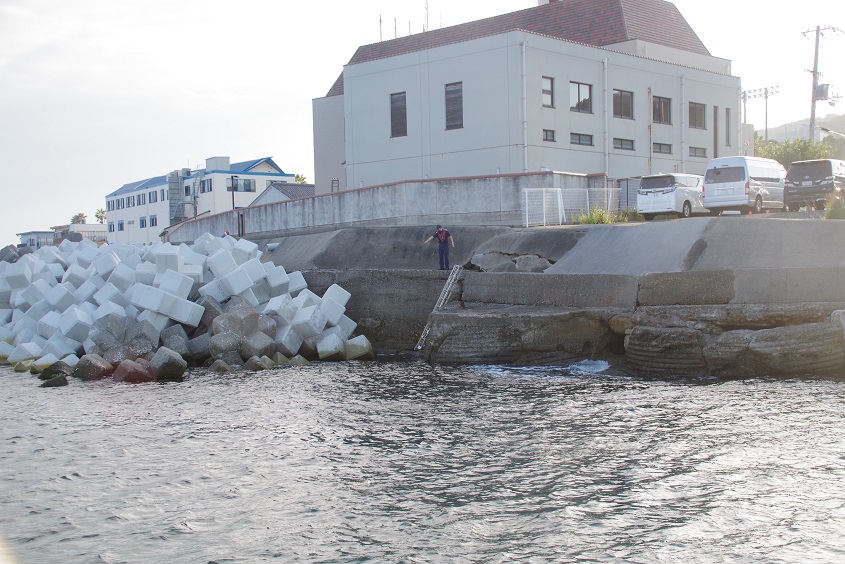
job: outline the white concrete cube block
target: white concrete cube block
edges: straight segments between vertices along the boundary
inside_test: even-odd
[[[267,303],[271,297],[270,292],[265,279],[256,284],[252,286],[251,290],[253,293],[258,303],[262,305]]]
[[[61,361],[71,367],[76,367],[81,359],[75,354],[70,354],[61,358]]]
[[[88,272],[87,267],[83,267],[76,263],[74,263],[68,266],[64,276],[62,276],[62,282],[70,282],[74,288],[79,288],[88,278]]]
[[[26,288],[30,284],[32,276],[32,271],[31,267],[28,263],[19,261],[15,263],[10,263],[6,268],[4,276],[10,288],[20,290]]]
[[[143,262],[136,266],[135,270],[136,282],[148,285],[153,285],[156,274],[157,274],[156,265],[150,262]]]
[[[218,249],[215,253],[208,257],[206,264],[207,268],[218,278],[222,278],[238,268],[238,265],[228,250],[224,249]]]
[[[19,362],[39,358],[42,354],[42,348],[33,342],[27,342],[19,345],[10,353],[7,359],[8,362],[13,364]]]
[[[191,278],[192,284],[201,284],[205,283],[204,277],[205,273],[204,267],[200,265],[187,265],[187,264],[182,267],[181,273]]]
[[[94,294],[93,299],[99,306],[106,302],[111,301],[123,307],[125,307],[129,302],[124,297],[122,292],[111,283],[106,282],[104,286]]]
[[[37,323],[35,323],[31,320],[28,319],[21,323],[21,326],[14,329],[15,335],[12,344],[16,346],[26,342],[34,342],[36,338],[41,336],[37,334]]]
[[[42,354],[53,354],[56,358],[61,358],[65,356],[75,354],[77,351],[65,341],[60,339],[52,340],[48,339],[42,348]]]
[[[293,296],[294,296],[307,287],[307,283],[304,278],[304,277],[300,271],[295,271],[288,274],[289,278],[289,285],[288,292]]]
[[[240,267],[245,270],[252,281],[255,284],[266,278],[266,272],[261,262],[257,259],[252,259],[243,263]]]
[[[301,290],[293,300],[293,302],[298,309],[311,306],[319,305],[322,300],[320,297],[306,288]]]
[[[136,270],[124,263],[120,263],[115,266],[107,280],[122,292],[126,292],[130,286],[136,282]]]
[[[345,315],[342,315],[336,326],[341,329],[347,340],[354,332],[357,327],[357,323]]]
[[[95,269],[97,275],[101,276],[102,278],[107,279],[115,268],[120,262],[120,260],[116,253],[112,251],[107,251],[94,259],[92,263]]]
[[[76,296],[75,297],[73,286],[68,282],[59,284],[52,288],[50,290],[45,297],[47,302],[55,309],[61,312],[63,312],[71,306],[80,303]]]
[[[173,321],[168,316],[149,310],[144,310],[139,314],[138,319],[140,321],[147,321],[160,333],[172,325],[173,325]]]
[[[318,306],[326,318],[328,325],[336,325],[345,312],[345,307],[331,298],[326,298],[325,295]]]
[[[317,349],[318,357],[322,360],[341,360],[344,358],[345,346],[345,342],[337,335],[331,334],[320,339],[317,343]]]
[[[204,254],[191,249],[188,245],[184,244],[179,245],[178,250],[179,254],[183,257],[184,266],[198,266],[205,267],[208,256]]]
[[[258,308],[260,303],[255,294],[253,288],[249,288],[237,295],[244,299],[247,303],[253,307]]]
[[[193,302],[187,300],[174,297],[172,305],[165,310],[161,312],[177,322],[195,327],[199,325],[204,311],[203,307]]]
[[[71,339],[82,342],[86,339],[94,322],[92,315],[78,306],[71,306],[62,314],[60,322],[60,330],[63,335]]]
[[[284,268],[280,266],[273,266],[271,262],[264,265],[266,274],[266,281],[269,287],[271,297],[273,297],[288,293],[288,290],[290,279]]]
[[[43,337],[48,339],[56,333],[60,332],[60,328],[61,314],[54,310],[48,312],[37,321],[37,333]]]
[[[124,318],[127,314],[124,308],[112,302],[106,302],[98,307],[92,317],[96,321],[110,314],[114,314]]]
[[[242,265],[248,261],[256,258],[258,248],[257,244],[245,239],[240,239],[235,242],[231,249],[231,253],[237,264]]]
[[[9,328],[4,326],[0,326],[0,341],[3,341],[11,343],[14,339],[14,335],[13,331]]]
[[[311,306],[299,309],[291,324],[294,329],[298,333],[304,338],[306,338],[320,335],[326,325],[326,320],[325,316],[320,310],[318,306]]]
[[[53,281],[58,282],[63,278],[65,271],[65,267],[61,264],[57,262],[54,262],[47,265],[52,277]]]
[[[220,279],[221,284],[229,295],[238,295],[251,287],[253,283],[245,270],[241,267],[238,267]]]
[[[152,286],[140,285],[135,285],[131,298],[131,304],[139,308],[157,312],[163,308],[164,302],[167,294],[161,290]]]
[[[12,291],[11,287],[4,277],[0,276],[0,304],[8,304],[11,296]],[[6,262],[1,264],[7,264]]]
[[[0,324],[4,325],[10,322],[13,310],[11,309],[0,309]]]
[[[188,276],[174,270],[167,270],[162,276],[158,287],[163,291],[169,293],[182,299],[187,299],[193,285],[193,280]]]
[[[292,299],[288,293],[283,295],[271,298],[264,307],[262,311],[265,315],[272,317],[277,322],[277,326],[288,325],[292,322],[299,308],[295,306]]]
[[[98,306],[94,303],[90,302],[83,302],[76,306],[90,314],[93,318],[93,314],[95,313]]]
[[[324,299],[329,298],[333,299],[336,302],[345,307],[347,304],[351,296],[351,294],[340,286],[336,284],[333,284],[324,292],[323,297]]]
[[[94,294],[100,289],[93,282],[86,280],[75,290],[73,294],[77,301],[77,303],[93,301]]]
[[[295,331],[291,325],[287,325],[282,327],[277,328],[276,336],[274,340],[277,352],[280,352],[286,356],[291,357],[297,354],[303,342],[303,338],[299,333]]]
[[[51,287],[49,283],[40,279],[32,283],[28,286],[21,290],[20,294],[27,303],[31,305],[43,300],[44,300]]]
[[[159,245],[154,252],[156,271],[158,273],[162,273],[168,270],[174,270],[179,271],[184,262],[178,251],[178,247],[168,244]]]
[[[202,296],[207,296],[213,298],[219,302],[225,301],[230,295],[223,287],[219,279],[215,279],[199,288],[199,294]]]
[[[369,357],[373,355],[373,351],[372,346],[368,339],[363,334],[356,337],[345,342],[345,356],[347,360],[352,360],[363,357]]]
[[[4,341],[0,341],[0,360],[5,362],[9,355],[15,350],[15,346],[9,343]]]
[[[76,262],[82,267],[87,269],[91,265],[98,255],[97,250],[89,247],[85,247],[78,250],[76,254]]]

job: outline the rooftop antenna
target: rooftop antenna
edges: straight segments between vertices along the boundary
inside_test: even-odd
[[[426,0],[425,5],[425,19],[424,32],[427,32],[429,28],[429,7],[428,0]]]
[[[379,41],[381,42],[383,41],[382,32],[382,17],[380,14],[379,19]]]
[[[394,39],[398,38],[397,24],[397,20],[395,17],[394,19]]]

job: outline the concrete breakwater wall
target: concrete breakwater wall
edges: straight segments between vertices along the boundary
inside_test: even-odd
[[[515,363],[547,363],[583,358],[622,357],[631,371],[657,375],[706,374],[744,375],[822,373],[845,371],[845,342],[839,311],[845,304],[845,257],[845,223],[739,216],[612,226],[583,226],[552,229],[454,228],[457,244],[452,261],[467,268],[445,309],[428,317],[448,274],[419,267],[436,264],[435,249],[422,247],[421,240],[430,228],[343,230],[334,233],[281,239],[273,257],[301,268],[310,285],[320,288],[338,282],[356,297],[348,306],[381,354],[409,354],[428,319],[433,326],[423,355],[431,362],[456,363],[508,362]]]

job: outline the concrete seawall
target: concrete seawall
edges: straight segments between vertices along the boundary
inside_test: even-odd
[[[422,240],[433,227],[354,229],[273,239],[279,245],[269,258],[289,270],[301,268],[315,290],[337,282],[353,294],[348,309],[381,354],[410,354],[428,319],[433,327],[424,354],[430,362],[467,363],[491,362],[544,363],[584,358],[623,357],[630,370],[650,374],[718,374],[741,375],[810,373],[845,371],[845,343],[839,315],[830,315],[845,306],[845,222],[730,216],[636,224],[527,229],[501,227],[449,227],[457,240],[451,261],[466,268],[446,308],[428,317],[449,273],[436,270],[436,245],[422,246]]]

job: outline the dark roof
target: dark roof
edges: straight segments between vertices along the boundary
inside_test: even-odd
[[[414,52],[516,30],[521,30],[565,40],[600,47],[637,39],[703,55],[710,56],[709,52],[675,6],[663,0],[552,0],[547,4],[485,19],[359,47],[348,64],[355,64]],[[327,97],[343,94],[343,79],[342,74],[328,92]]]
[[[276,189],[290,199],[295,199],[313,196],[315,195],[315,184],[294,183],[290,183],[278,181],[274,181],[267,187],[270,188]]]

